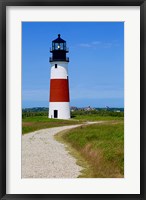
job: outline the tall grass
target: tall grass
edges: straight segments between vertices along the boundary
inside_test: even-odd
[[[110,123],[85,126],[81,126],[81,127],[70,130],[61,135],[62,139],[69,144],[76,150],[80,153],[80,154],[87,162],[89,167],[91,168],[85,172],[81,177],[90,177],[107,178],[123,177],[124,175],[124,126],[123,122],[118,122],[114,123],[110,122]]]

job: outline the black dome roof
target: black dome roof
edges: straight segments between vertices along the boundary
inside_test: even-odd
[[[58,38],[52,41],[52,42],[57,43],[65,43],[66,41],[61,38],[60,35],[61,34],[58,34]]]

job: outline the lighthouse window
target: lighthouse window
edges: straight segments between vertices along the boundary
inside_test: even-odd
[[[60,43],[60,49],[63,50],[63,43]]]
[[[57,64],[55,64],[55,68],[57,68]]]
[[[55,50],[58,50],[58,43],[55,43]]]

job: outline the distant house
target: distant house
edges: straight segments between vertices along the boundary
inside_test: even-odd
[[[78,110],[78,108],[74,106],[71,106],[70,109],[72,112]]]
[[[118,110],[115,110],[114,112],[118,112],[118,113],[122,111]]]
[[[91,111],[96,109],[94,108],[93,108],[89,106],[83,109],[86,111]]]

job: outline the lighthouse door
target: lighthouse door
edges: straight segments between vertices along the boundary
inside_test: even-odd
[[[58,118],[58,110],[54,110],[54,118]]]

